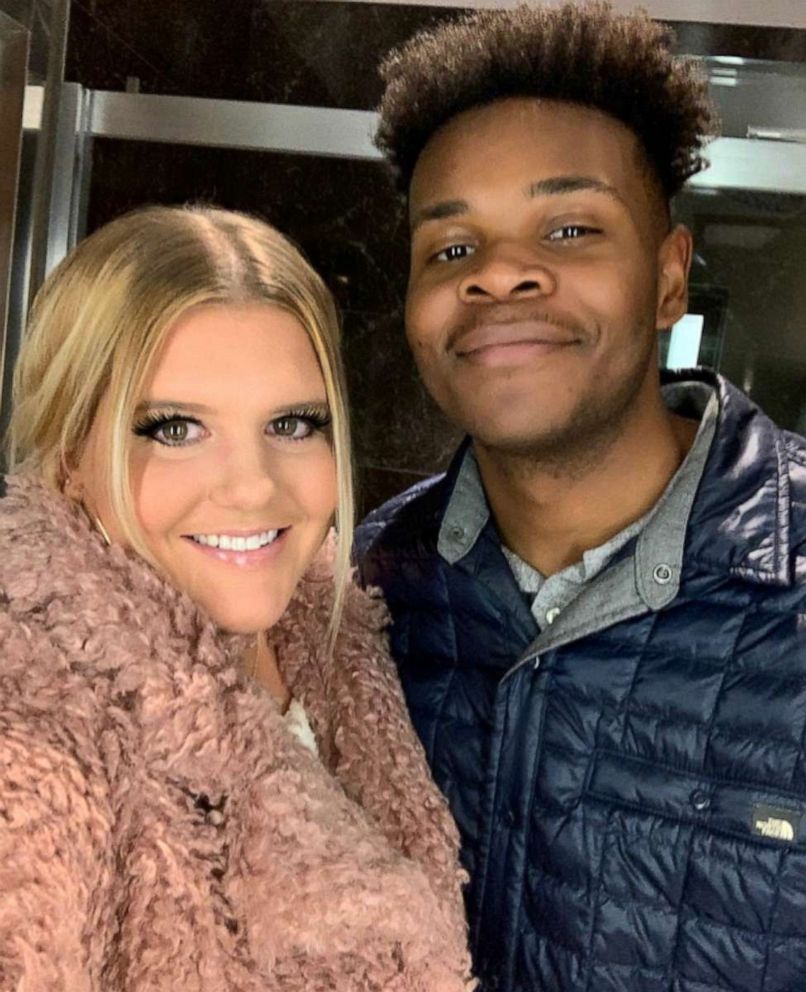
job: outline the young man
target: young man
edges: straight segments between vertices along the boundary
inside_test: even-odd
[[[382,587],[394,617],[392,640],[410,708],[433,770],[459,824],[470,882],[467,903],[476,968],[486,992],[795,992],[806,987],[806,441],[779,429],[723,377],[695,372],[660,387],[656,336],[686,312],[691,237],[669,221],[669,200],[701,165],[701,145],[713,122],[704,84],[690,66],[672,60],[664,31],[643,15],[624,17],[596,4],[480,13],[416,38],[387,61],[379,138],[409,197],[412,239],[406,331],[423,378],[439,405],[469,434],[446,475],[415,488],[368,517],[359,535],[358,558],[364,582]]]

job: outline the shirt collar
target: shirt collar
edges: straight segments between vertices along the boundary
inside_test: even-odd
[[[664,402],[671,411],[701,419],[698,431],[690,451],[657,503],[647,515],[638,539],[635,556],[636,584],[640,596],[651,609],[658,609],[673,599],[678,590],[687,523],[715,432],[718,415],[718,397],[713,385],[700,381],[679,381],[663,386]],[[468,445],[463,456],[439,532],[438,551],[447,562],[454,564],[471,552],[491,516],[472,445]]]
[[[489,519],[489,508],[472,445],[468,445],[464,453],[440,529],[438,539],[438,552],[449,564],[454,564],[462,558],[472,549]]]

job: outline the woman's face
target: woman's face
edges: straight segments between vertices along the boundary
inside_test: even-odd
[[[297,319],[278,307],[262,303],[245,305],[207,305],[188,312],[172,328],[136,411],[130,461],[134,507],[149,550],[173,583],[207,611],[222,628],[244,634],[268,629],[282,616],[299,581],[324,539],[336,506],[336,470],[328,429],[330,417],[323,378],[310,339]],[[102,485],[109,414],[103,401],[73,481],[83,489],[83,503],[98,517],[114,542],[123,540]]]

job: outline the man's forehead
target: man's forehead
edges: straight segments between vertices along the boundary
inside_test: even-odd
[[[472,206],[475,196],[506,190],[529,197],[555,195],[587,189],[629,203],[638,198],[646,204],[647,169],[637,137],[625,125],[603,113],[573,104],[527,99],[511,99],[474,108],[451,119],[430,138],[417,161],[409,193],[410,222],[413,228],[427,220],[455,216]]]

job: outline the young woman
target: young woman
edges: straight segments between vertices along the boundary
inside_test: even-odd
[[[352,506],[348,433],[336,318],[328,291],[292,246],[263,222],[220,210],[151,208],[117,220],[85,240],[48,280],[37,300],[17,371],[5,495],[0,504],[0,989],[30,992],[254,992],[382,990],[449,992],[469,987],[455,830],[413,735],[383,637],[386,611],[348,580]],[[335,513],[337,537],[327,538]]]

